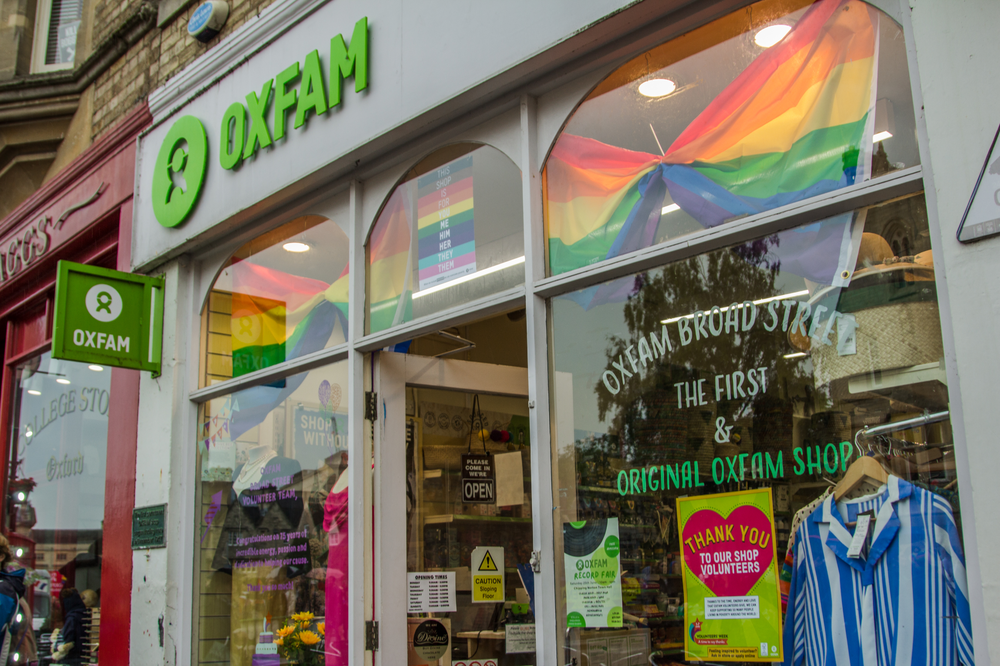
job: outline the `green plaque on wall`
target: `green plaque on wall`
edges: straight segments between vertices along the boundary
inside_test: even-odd
[[[155,377],[160,374],[162,337],[163,279],[138,275],[60,260],[58,266],[53,331],[52,358],[151,371]]]
[[[165,532],[166,504],[147,507],[138,507],[133,509],[131,547],[134,550],[165,547]]]

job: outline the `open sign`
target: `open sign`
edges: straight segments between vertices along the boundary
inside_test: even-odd
[[[492,455],[487,453],[477,454],[462,454],[462,491],[463,503],[472,504],[495,504],[496,500],[495,493],[495,473]]]

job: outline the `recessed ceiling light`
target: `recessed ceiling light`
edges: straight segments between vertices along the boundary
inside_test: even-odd
[[[41,392],[37,390],[33,389],[29,389],[28,388],[27,393],[31,395],[37,396],[41,395]]]
[[[88,367],[90,370],[99,372],[104,370],[103,366],[97,365],[89,365]]]
[[[639,85],[638,89],[639,93],[647,97],[656,98],[665,96],[670,94],[676,90],[676,83],[668,79],[657,78],[648,80]]]
[[[72,382],[71,381],[65,378],[57,378],[57,383],[68,385]]]
[[[289,252],[298,253],[306,252],[311,248],[307,243],[297,242],[288,242],[282,245],[283,249]]]
[[[890,132],[886,131],[882,131],[877,133],[873,137],[873,143],[878,143],[893,136]]]
[[[791,29],[790,25],[776,24],[764,28],[757,32],[754,39],[756,44],[764,48],[768,48],[773,46],[782,40]]]
[[[661,216],[675,211],[680,210],[680,206],[674,203],[663,207],[661,210]]]

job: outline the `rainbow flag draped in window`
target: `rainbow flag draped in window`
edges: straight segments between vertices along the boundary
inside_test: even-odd
[[[346,266],[339,278],[331,285],[319,280],[297,276],[246,261],[240,261],[232,265],[233,284],[231,328],[232,339],[233,376],[238,377],[323,348],[333,331],[336,321],[340,320],[346,329],[349,270]]]
[[[233,296],[232,317],[233,373],[234,377],[315,352],[326,347],[339,322],[346,339],[349,267],[345,267],[338,279],[329,285],[322,281],[297,276],[244,261],[233,264]],[[258,386],[233,393],[229,430],[230,439],[234,440],[263,421],[271,411],[285,400],[300,386],[307,373],[300,373],[270,385]]]
[[[370,302],[369,331],[374,333],[412,319],[412,275],[410,203],[407,184],[396,188],[378,219],[369,241],[369,292]]]
[[[555,275],[652,245],[666,195],[707,229],[741,216],[752,215],[867,180],[874,123],[878,23],[877,12],[858,0],[822,0],[813,5],[779,44],[761,54],[687,127],[662,156],[627,150],[565,133],[553,149],[544,173],[550,270]],[[797,236],[796,241],[774,249],[780,259],[810,267],[808,278],[829,284],[842,248],[830,248],[828,263],[795,262],[790,247],[811,247],[809,239]],[[849,230],[831,233],[830,224],[815,228],[816,238],[851,238]],[[851,225],[850,219],[840,218],[838,223]]]

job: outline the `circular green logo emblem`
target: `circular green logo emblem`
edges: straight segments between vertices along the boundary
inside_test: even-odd
[[[208,144],[204,125],[194,116],[184,116],[177,120],[167,133],[156,161],[152,187],[152,200],[154,213],[159,223],[165,227],[175,227],[184,222],[193,210],[203,187],[208,161]]]

